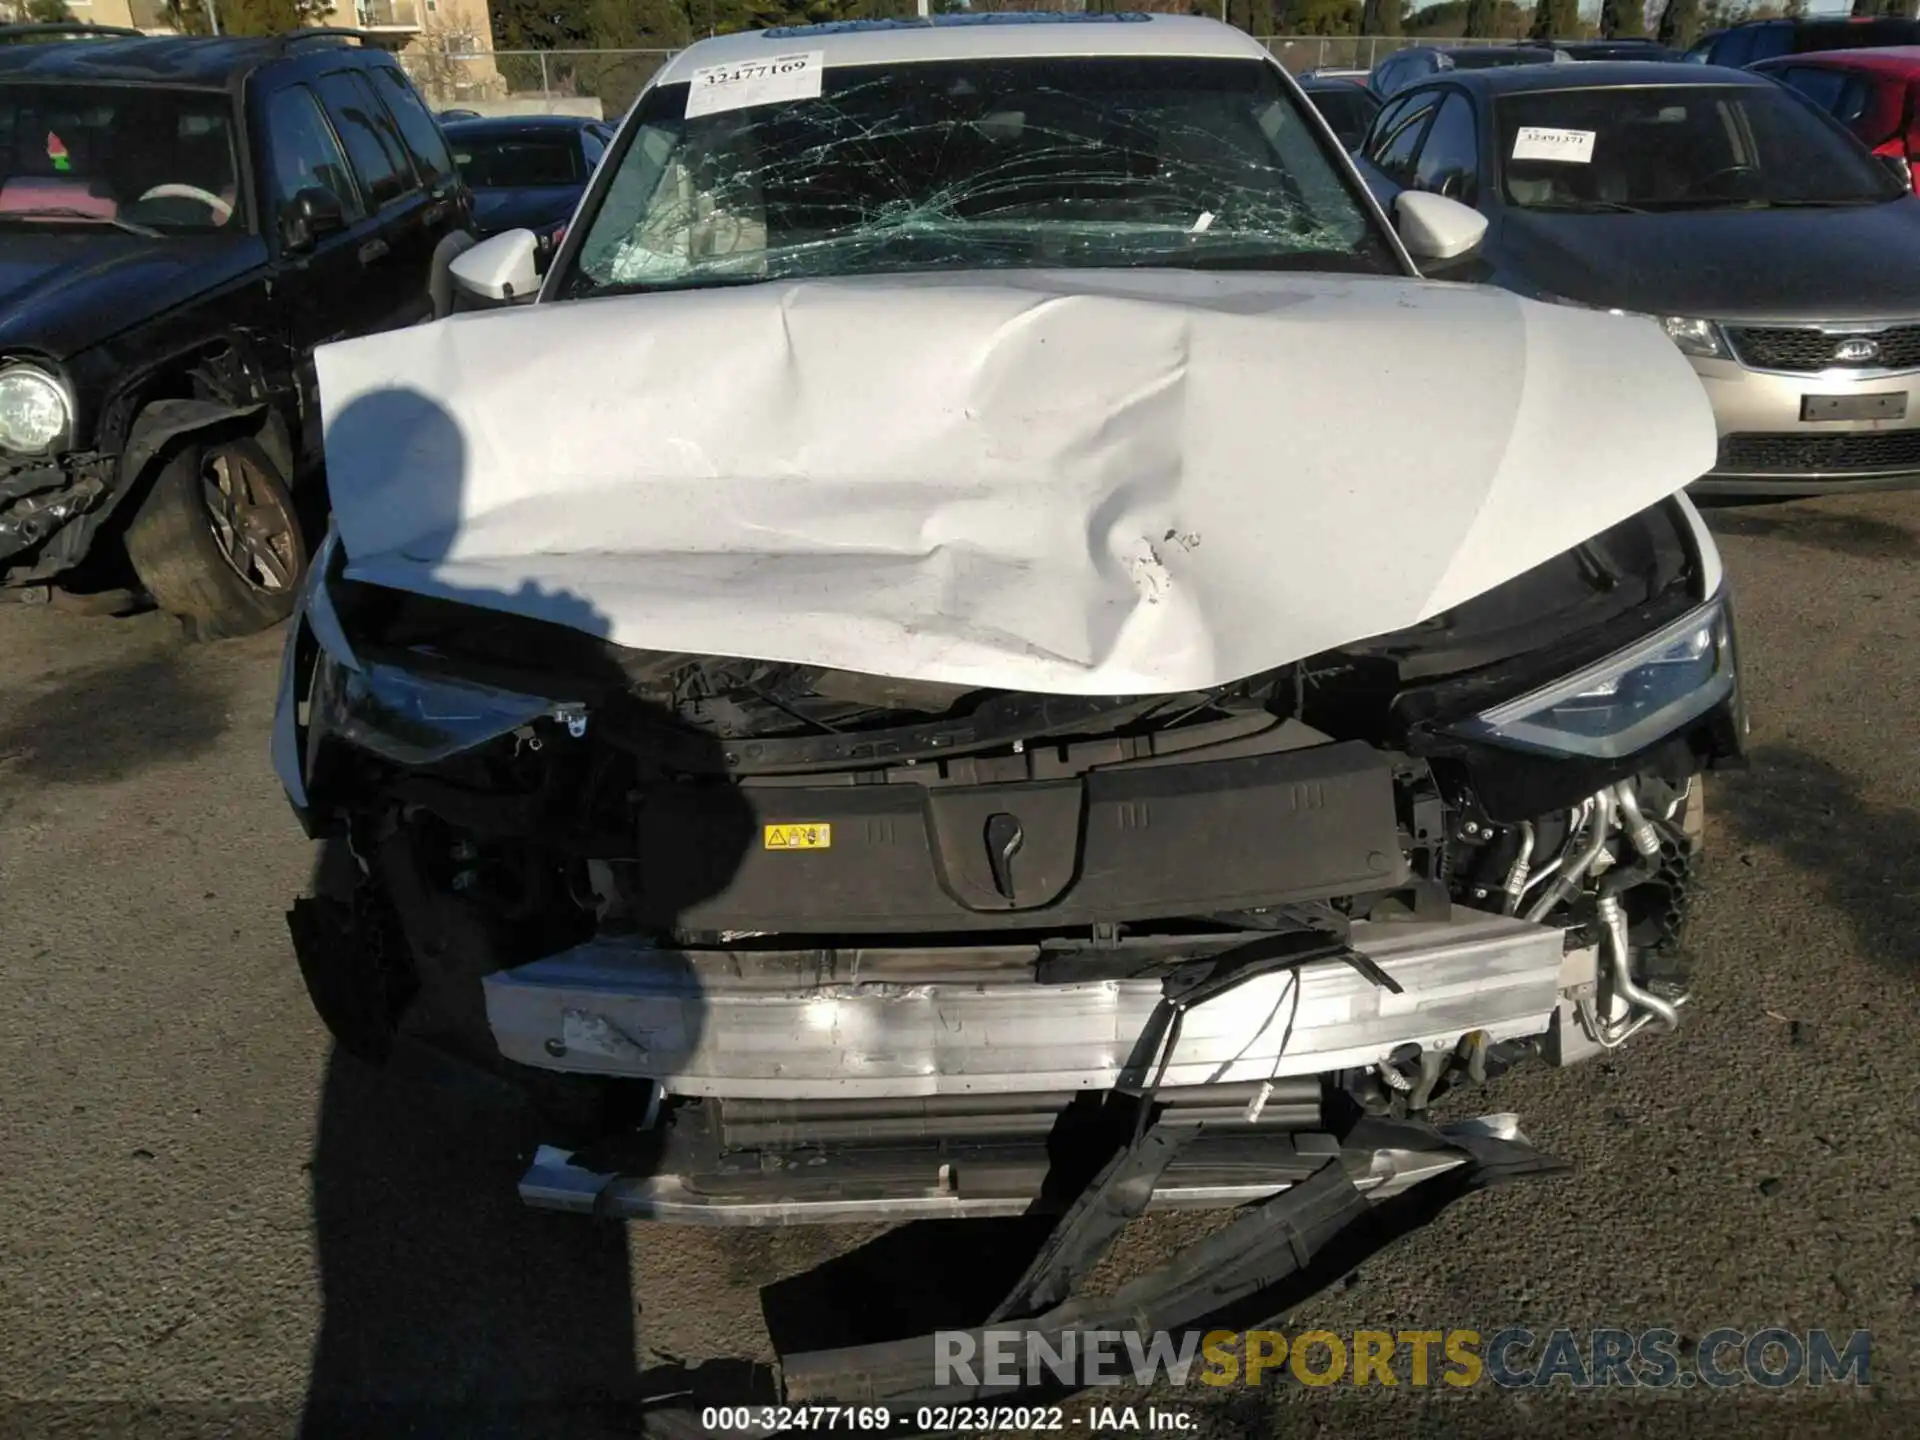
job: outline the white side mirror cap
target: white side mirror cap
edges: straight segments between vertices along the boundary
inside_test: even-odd
[[[466,293],[491,301],[530,300],[538,292],[540,281],[536,253],[537,241],[533,231],[517,228],[494,236],[471,247],[451,261],[450,270],[455,281]]]
[[[1468,255],[1481,244],[1488,226],[1488,219],[1475,209],[1453,199],[1424,191],[1406,190],[1397,195],[1394,206],[1397,232],[1414,260],[1447,261]]]

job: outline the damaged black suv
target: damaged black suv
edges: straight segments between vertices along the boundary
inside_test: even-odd
[[[346,32],[302,31],[275,39],[191,39],[74,26],[0,27],[0,84],[0,596],[45,602],[87,593],[109,601],[146,595],[208,637],[256,630],[287,615],[309,558],[300,513],[325,512],[317,492],[303,500],[321,444],[310,351],[324,341],[413,323],[446,306],[445,260],[463,244],[469,203],[436,124],[393,57]]]

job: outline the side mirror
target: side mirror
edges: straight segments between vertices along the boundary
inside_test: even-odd
[[[1411,255],[1417,261],[1438,262],[1458,260],[1471,255],[1481,244],[1488,226],[1488,219],[1476,210],[1445,196],[1421,191],[1405,190],[1396,197],[1394,207],[1397,232]]]
[[[465,293],[481,299],[496,302],[532,299],[539,287],[538,239],[530,229],[517,229],[501,233],[477,244],[455,258],[450,267],[454,281]]]
[[[338,198],[329,191],[319,187],[308,187],[298,192],[288,203],[281,215],[281,235],[283,248],[290,253],[301,253],[309,250],[324,236],[346,228],[346,218]]]

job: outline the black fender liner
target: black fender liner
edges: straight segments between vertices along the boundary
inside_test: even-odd
[[[135,494],[157,466],[187,436],[211,431],[254,434],[270,408],[263,402],[238,407],[200,399],[156,400],[142,409],[136,417],[121,452],[116,493],[102,509],[102,517],[113,512],[128,496]]]

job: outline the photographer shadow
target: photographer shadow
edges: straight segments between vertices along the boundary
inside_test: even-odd
[[[634,1436],[667,1378],[636,1369],[636,1307],[622,1222],[527,1208],[516,1186],[541,1143],[561,1143],[588,1123],[570,1101],[569,1077],[512,1065],[493,1054],[480,982],[485,973],[553,953],[553,942],[487,913],[480,899],[441,884],[421,887],[405,920],[407,949],[421,978],[396,1026],[380,985],[367,985],[370,946],[299,944],[302,977],[337,1039],[325,1067],[309,1177],[322,1309],[300,1429],[302,1436]],[[458,421],[429,397],[399,386],[361,396],[329,420],[328,449],[341,542],[348,555],[399,554],[431,577],[460,532],[470,453]],[[582,757],[547,799],[562,816],[613,751],[602,733],[670,721],[630,702],[605,615],[583,596],[524,584],[511,592],[439,587],[445,601],[404,600],[385,628],[387,647],[432,646],[452,614],[466,648],[508,671],[565,678],[571,693],[553,698],[588,704],[588,734],[552,747]],[[699,901],[728,883],[750,838],[750,817],[729,786],[715,786],[706,863],[686,869],[706,891],[656,899],[660,906]],[[321,842],[314,894],[337,901],[352,894],[359,870],[340,839]],[[724,773],[718,744],[692,738],[694,766]],[[592,1124],[632,1117],[618,1105],[593,1111]],[[594,931],[593,915],[581,909],[577,941]],[[420,966],[423,947],[440,959]]]

